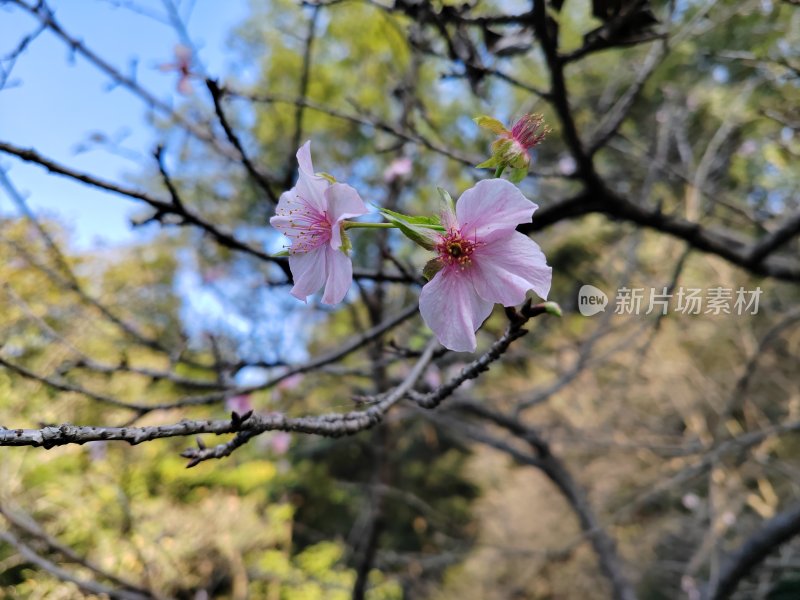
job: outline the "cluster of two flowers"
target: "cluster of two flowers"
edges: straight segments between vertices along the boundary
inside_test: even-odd
[[[445,209],[441,217],[443,231],[423,230],[437,256],[437,273],[422,288],[419,303],[421,316],[443,346],[456,351],[474,351],[476,346],[475,332],[488,317],[496,303],[511,307],[523,302],[529,289],[545,300],[550,288],[552,271],[538,245],[516,230],[517,225],[530,222],[536,207],[510,182],[498,178],[481,181],[461,195],[454,209]],[[289,263],[294,279],[293,295],[302,300],[324,287],[322,302],[330,305],[342,301],[352,283],[352,263],[346,252],[342,229],[345,221],[364,215],[368,210],[355,188],[314,174],[309,141],[298,150],[299,177],[295,187],[281,195],[276,213],[269,222],[290,240]]]

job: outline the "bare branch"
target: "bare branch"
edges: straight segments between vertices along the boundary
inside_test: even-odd
[[[486,353],[463,368],[460,374],[431,392],[423,395],[417,394],[413,396],[414,401],[422,408],[431,409],[435,408],[465,382],[476,378],[482,373],[488,370],[490,364],[500,358],[514,341],[528,333],[524,326],[529,320],[550,311],[545,303],[533,306],[529,299],[517,313],[513,308],[507,309],[507,313],[511,322],[502,337],[496,341]]]
[[[650,52],[637,72],[633,82],[604,117],[593,134],[589,146],[589,155],[593,154],[603,147],[616,132],[627,117],[636,99],[646,83],[667,54],[668,46],[666,41],[662,39]]]
[[[780,226],[770,233],[764,236],[755,243],[747,257],[748,261],[752,264],[758,265],[773,252],[791,240],[800,235],[800,210],[786,218]]]
[[[226,116],[222,106],[222,93],[221,89],[216,81],[212,79],[206,79],[206,85],[211,95],[216,113],[219,120],[228,139],[238,152],[242,163],[247,171],[258,185],[266,194],[273,204],[277,205],[278,201],[278,197],[274,191],[266,175],[260,172],[253,163],[238,137],[232,128]]]
[[[741,580],[747,577],[749,573],[782,545],[795,536],[800,535],[800,503],[796,503],[764,523],[759,529],[746,539],[722,566],[716,585],[708,591],[707,596],[708,600],[721,600],[731,597]]]
[[[384,414],[410,391],[416,384],[431,360],[438,345],[434,339],[430,341],[423,354],[400,385],[387,394],[376,404],[367,410],[349,413],[340,417],[332,416],[320,417],[320,428],[318,433],[335,437],[342,435],[350,435],[373,426],[382,420]],[[209,448],[200,447],[188,449],[182,453],[183,457],[191,459],[187,467],[192,467],[205,460],[222,458],[228,456],[236,449],[263,431],[257,429],[240,431],[232,441]],[[234,413],[231,424],[238,429],[246,425],[251,418],[259,418],[254,416],[246,415],[240,418]],[[338,419],[342,429],[330,429],[330,424]],[[305,419],[310,424],[312,418]],[[348,427],[347,423],[356,423]],[[293,422],[299,420],[289,419]],[[325,427],[321,425],[324,421]],[[295,429],[284,429],[290,431]]]
[[[577,517],[581,528],[593,547],[602,571],[611,584],[614,598],[618,600],[635,600],[636,595],[632,586],[625,575],[614,541],[601,524],[590,505],[584,491],[574,479],[567,467],[553,452],[549,444],[535,431],[527,427],[518,420],[480,405],[459,403],[456,408],[467,409],[470,413],[498,426],[530,445],[535,455],[531,456],[477,428],[461,423],[456,423],[458,429],[477,442],[486,444],[511,456],[516,462],[540,469],[560,491]],[[453,425],[452,419],[447,423]]]
[[[274,257],[237,239],[231,234],[223,231],[216,226],[197,215],[188,211],[183,205],[177,205],[172,202],[157,198],[145,192],[125,187],[61,165],[42,156],[33,149],[23,149],[4,142],[0,141],[0,151],[16,156],[24,161],[38,164],[53,173],[64,176],[94,187],[143,202],[156,211],[156,217],[173,214],[179,217],[183,223],[195,226],[208,234],[224,247],[241,251],[267,262],[272,262],[280,265],[286,262],[285,259]]]
[[[153,596],[145,595],[132,591],[112,588],[97,582],[78,578],[37,553],[10,532],[0,530],[0,539],[4,541],[16,549],[26,560],[42,569],[58,579],[65,582],[72,583],[85,592],[93,594],[106,595],[111,598],[122,600],[149,600]]]
[[[312,359],[306,363],[285,369],[282,373],[260,384],[244,387],[231,387],[214,391],[204,395],[185,397],[175,401],[158,403],[126,402],[105,394],[95,392],[84,387],[55,378],[36,373],[29,369],[15,363],[0,355],[0,364],[26,378],[42,383],[60,391],[78,393],[96,401],[120,408],[125,408],[134,411],[140,416],[156,411],[170,410],[184,407],[214,404],[223,401],[231,395],[246,394],[272,387],[294,375],[309,372],[337,361],[371,342],[417,313],[417,305],[413,304],[374,327],[352,338],[334,350]]]
[[[23,531],[28,535],[43,541],[50,549],[62,555],[71,562],[78,564],[105,579],[131,592],[139,594],[143,597],[151,597],[150,592],[108,571],[79,555],[71,548],[63,544],[43,530],[40,525],[29,516],[21,513],[17,510],[13,511],[0,504],[0,513],[16,528]]]
[[[42,25],[46,27],[58,37],[73,51],[82,56],[117,84],[127,89],[140,98],[149,106],[166,115],[181,127],[200,140],[207,143],[222,155],[228,158],[236,158],[231,149],[222,146],[210,130],[190,121],[166,103],[158,98],[132,78],[124,75],[117,69],[76,38],[67,33],[54,16],[53,12],[45,1],[39,0],[33,7],[22,0],[7,0],[8,2],[21,8],[39,20]]]
[[[569,95],[564,74],[564,64],[558,53],[558,25],[547,13],[546,0],[534,0],[533,11],[534,15],[533,26],[548,65],[551,83],[550,100],[558,115],[566,143],[576,162],[579,175],[588,185],[598,180],[591,157],[586,151],[577,130],[569,103]]]
[[[315,31],[320,11],[320,6],[314,6],[308,23],[308,27],[302,61],[302,67],[299,83],[298,98],[303,101],[307,95],[310,78],[313,47],[315,38]],[[303,102],[298,102],[295,106],[295,124],[292,141],[290,148],[295,149],[300,147],[303,130],[303,126],[304,106]],[[290,156],[289,167],[286,173],[291,173],[293,165],[293,156]]]
[[[420,373],[435,354],[435,347],[426,350],[406,379],[388,395],[382,397],[367,410],[296,418],[290,418],[278,413],[267,415],[253,415],[244,420],[236,416],[230,420],[208,420],[184,421],[171,425],[135,427],[101,427],[65,425],[45,427],[41,429],[0,429],[0,446],[42,446],[46,448],[70,444],[81,444],[95,440],[125,441],[133,445],[157,439],[211,433],[217,434],[234,433],[253,434],[239,440],[229,448],[224,444],[210,451],[225,456],[255,435],[272,430],[306,433],[330,437],[350,435],[372,427],[382,420],[385,413],[398,401],[408,394],[419,406],[430,409],[437,406],[466,380],[475,378],[506,351],[512,342],[528,332],[522,327],[531,318],[548,312],[549,306],[543,305],[531,306],[527,303],[519,313],[509,311],[511,322],[505,333],[488,351],[465,368],[460,375],[429,394],[412,394],[412,389],[418,378],[410,377],[415,373]],[[388,324],[382,324],[361,335],[344,348],[299,367],[292,369],[262,385],[238,389],[236,393],[245,393],[272,385],[294,374],[307,371],[337,359],[382,334]],[[225,397],[225,393],[185,399],[174,403],[148,406],[129,405],[113,399],[103,399],[141,412],[192,405],[204,404]],[[387,322],[392,326],[409,316],[400,314]]]
[[[779,256],[754,261],[751,257],[753,244],[749,244],[733,233],[712,230],[698,223],[640,206],[618,195],[602,185],[587,190],[571,198],[556,202],[534,214],[532,222],[518,227],[524,233],[536,232],[564,219],[595,213],[626,221],[665,233],[687,242],[694,249],[717,255],[755,274],[768,276],[787,281],[800,281],[800,262]]]

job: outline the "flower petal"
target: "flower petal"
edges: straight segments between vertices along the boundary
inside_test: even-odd
[[[293,188],[281,194],[276,210],[276,215],[270,218],[270,225],[274,227],[291,239],[296,238],[299,233],[303,230],[303,226],[298,226],[295,219],[291,215],[312,211],[316,212],[316,208],[297,195],[297,188]]]
[[[329,187],[326,193],[328,204],[328,214],[330,222],[335,222],[365,214],[367,212],[367,208],[357,191],[349,185],[341,183],[335,183]]]
[[[509,234],[521,223],[530,222],[533,213],[538,207],[524,196],[517,187],[505,180],[495,178],[478,182],[475,186],[465,191],[458,200],[456,207],[456,213],[462,235],[466,238],[478,241],[489,242]]]
[[[336,250],[327,245],[324,247],[326,256],[327,270],[327,277],[325,285],[325,290],[322,299],[323,304],[337,304],[342,301],[350,287],[352,280],[352,263],[348,256],[344,254],[341,250]]]
[[[330,244],[332,248],[337,249],[342,246],[341,232],[339,224],[342,220],[362,215],[366,213],[367,209],[363,201],[357,191],[352,187],[346,184],[337,183],[330,186],[325,192],[327,207],[328,220],[332,223],[332,227]]]
[[[527,291],[532,289],[543,299],[547,298],[551,286],[552,268],[547,265],[545,257],[538,245],[525,235],[514,231],[508,238],[501,238],[477,248],[472,257],[472,265],[467,270],[476,291],[485,301],[498,303],[508,306],[517,305],[524,301]]]
[[[319,177],[314,174],[310,151],[310,141],[307,141],[298,151],[296,155],[299,166],[299,176],[296,185],[297,194],[304,200],[313,206],[320,212],[325,212],[327,209],[327,202],[324,196],[326,190],[330,184],[325,178]]]
[[[475,332],[491,313],[493,304],[484,300],[478,296],[468,277],[462,270],[446,269],[436,274],[422,289],[419,302],[422,318],[435,335],[441,344],[453,351],[474,351],[476,347]]]
[[[296,156],[300,170],[311,176],[315,174],[311,157],[310,145],[312,141],[308,140],[297,150]]]
[[[325,283],[327,274],[326,263],[326,252],[327,246],[321,246],[309,252],[289,255],[289,264],[295,283],[290,293],[297,298],[305,301],[308,296],[318,291]]]

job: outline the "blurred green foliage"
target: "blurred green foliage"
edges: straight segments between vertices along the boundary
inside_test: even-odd
[[[266,434],[225,459],[186,470],[179,453],[191,440],[160,441],[133,447],[104,443],[55,449],[2,449],[0,502],[31,515],[50,534],[101,566],[170,597],[192,599],[202,590],[214,598],[288,600],[351,598],[369,513],[379,497],[383,515],[368,600],[418,597],[475,599],[606,597],[606,585],[564,502],[544,478],[408,410],[393,421],[352,438],[332,440],[294,436],[287,454],[277,452]],[[505,412],[560,381],[591,343],[587,369],[522,415],[547,433],[575,471],[636,571],[641,598],[673,598],[713,516],[685,508],[685,494],[697,494],[718,514],[733,513],[736,524],[715,530],[718,543],[732,544],[797,493],[798,440],[788,437],[755,448],[753,461],[735,456],[717,464],[709,481],[691,482],[639,505],[636,500],[666,476],[691,466],[697,444],[799,416],[796,370],[800,339],[793,329],[766,359],[765,375],[752,380],[747,401],[729,416],[723,411],[743,367],[765,333],[799,300],[796,287],[753,277],[718,259],[692,252],[674,283],[691,287],[762,287],[762,313],[747,319],[671,314],[665,319],[584,318],[576,313],[576,290],[587,281],[609,291],[624,285],[659,287],[671,284],[685,243],[591,214],[580,221],[561,223],[536,236],[555,271],[551,297],[565,307],[564,319],[543,321],[465,395]],[[800,139],[782,119],[799,119],[800,85],[784,63],[799,64],[800,11],[786,3],[684,1],[670,26],[678,37],[634,104],[617,138],[595,157],[599,172],[617,191],[672,214],[753,236],[798,205]],[[316,104],[376,126],[306,108],[300,142],[312,138],[315,168],[357,186],[366,200],[411,214],[435,213],[438,184],[456,196],[486,174],[386,131],[381,122],[461,156],[486,158],[491,140],[474,126],[472,116],[487,113],[504,121],[535,108],[555,130],[537,151],[534,166],[551,176],[527,178],[520,187],[542,207],[577,190],[556,114],[529,92],[487,75],[475,91],[441,44],[409,16],[383,10],[369,2],[336,2],[318,16],[306,96]],[[56,375],[80,353],[111,363],[168,370],[172,358],[136,343],[35,265],[48,262],[48,252],[28,223],[7,219],[1,223],[0,266],[3,353],[32,370]],[[67,257],[84,287],[148,336],[182,350],[178,374],[213,383],[212,349],[188,341],[176,279],[188,254],[202,273],[222,271],[222,288],[244,270],[263,285],[275,272],[185,230],[161,232],[149,244]],[[296,105],[311,9],[286,0],[252,3],[252,14],[230,40],[244,64],[257,65],[256,82],[224,81],[234,89],[270,101],[226,103],[237,130],[248,132],[260,166],[279,177],[293,170]],[[214,222],[264,243],[270,207],[251,180],[200,144],[187,142],[179,151],[175,180],[186,200]],[[131,413],[5,371],[0,371],[0,423],[20,428],[67,422],[123,424]],[[360,355],[340,363],[350,374],[315,373],[289,388],[252,394],[254,409],[299,415],[351,409],[353,395],[375,392],[375,379],[398,380],[406,373],[400,364],[378,368]],[[632,80],[652,43],[595,53],[568,68],[568,85],[579,131],[587,138]],[[119,369],[109,374],[64,368],[65,380],[126,401],[169,402],[194,390]],[[0,584],[8,598],[81,598],[79,590],[20,559],[11,547],[0,544]],[[308,351],[322,351],[379,320],[374,309],[358,299],[344,309],[309,320]],[[599,25],[586,1],[568,0],[558,18],[562,52],[580,47],[585,33]],[[545,88],[549,77],[538,49],[495,62],[506,74]],[[141,424],[228,415],[220,404],[146,416]],[[356,264],[374,268],[380,259],[372,232],[352,232]],[[415,321],[384,338],[413,353],[422,347],[426,335]],[[429,257],[422,249],[387,238],[398,259],[420,268]],[[385,287],[387,311],[415,301],[416,289]],[[412,159],[412,172],[398,183],[385,182],[385,171],[399,156]],[[498,309],[479,334],[484,345],[502,331],[506,320]],[[451,355],[431,371],[439,381],[459,371],[464,361]],[[519,8],[500,1],[476,3],[477,15]],[[770,597],[789,597],[797,583],[787,574]],[[154,169],[136,175],[142,184],[164,192]],[[235,363],[236,341],[219,335],[218,345]],[[44,224],[59,241],[69,237],[56,223]],[[204,104],[196,97],[182,107],[189,113]],[[717,149],[706,156],[712,140],[727,130]],[[653,2],[662,15],[671,3]],[[669,149],[657,159],[660,138]],[[376,289],[362,283],[363,298]],[[91,574],[72,564],[77,577]],[[464,33],[480,46],[479,33]]]

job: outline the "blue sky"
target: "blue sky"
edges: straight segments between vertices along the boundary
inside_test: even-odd
[[[13,68],[12,85],[0,90],[0,140],[25,148],[30,148],[66,166],[112,181],[133,185],[131,179],[153,167],[152,151],[161,138],[147,122],[147,105],[123,87],[114,87],[110,78],[80,56],[72,56],[67,46],[56,36],[46,31],[36,38]],[[314,321],[306,305],[290,296],[285,288],[264,288],[258,272],[248,268],[249,263],[229,265],[232,271],[213,285],[204,283],[189,255],[183,258],[174,286],[184,301],[181,311],[189,336],[198,343],[207,343],[206,334],[211,331],[234,340],[241,356],[255,360],[300,360],[306,356],[304,337]],[[152,93],[174,107],[190,100],[176,91],[177,73],[161,71],[160,65],[174,62],[179,36],[168,24],[114,5],[130,3],[126,0],[49,0],[61,27],[124,74],[130,75],[132,62],[136,61],[136,80]],[[0,153],[0,166],[37,214],[55,217],[73,232],[71,249],[77,251],[130,242],[147,232],[130,228],[129,217],[143,207],[122,197],[92,189]],[[247,72],[227,43],[233,29],[248,17],[249,0],[176,0],[181,9],[192,8],[187,24],[189,36],[198,50],[199,63],[208,75],[222,79],[231,72],[241,79]],[[25,35],[37,30],[38,21],[21,9],[0,6],[0,59],[8,55]],[[123,140],[124,157],[92,144],[89,151],[77,152],[92,136]],[[134,0],[134,5],[166,18],[163,0]],[[15,214],[14,206],[0,186],[0,214]],[[194,89],[205,105],[210,105],[203,82],[194,82]],[[263,372],[248,376],[263,377]]]
[[[18,146],[35,148],[41,153],[71,167],[119,182],[147,167],[157,138],[145,119],[147,110],[143,102],[122,87],[112,88],[109,79],[81,57],[73,57],[64,43],[47,31],[36,38],[14,67],[11,87],[0,90],[0,139]],[[173,62],[178,35],[166,24],[115,5],[111,0],[51,0],[50,4],[63,28],[124,73],[130,73],[132,61],[137,61],[136,76],[139,82],[166,101],[176,106],[187,100],[175,92],[176,73],[159,71],[158,65]],[[2,154],[0,164],[37,213],[56,216],[74,231],[74,248],[129,241],[135,234],[129,226],[128,217],[138,206],[117,196],[94,191]],[[200,60],[212,76],[223,76],[234,59],[226,44],[231,30],[248,16],[248,0],[198,0],[191,2],[182,1],[181,7],[193,6],[188,23],[189,34],[199,49]],[[0,57],[8,54],[22,37],[36,29],[37,20],[20,9],[7,6],[0,9]],[[78,153],[75,148],[97,133],[112,139],[124,136],[125,158],[100,148]],[[135,5],[165,16],[161,0],[138,0]],[[11,212],[10,201],[0,192],[0,212]],[[205,93],[201,85],[195,85],[196,93]]]

